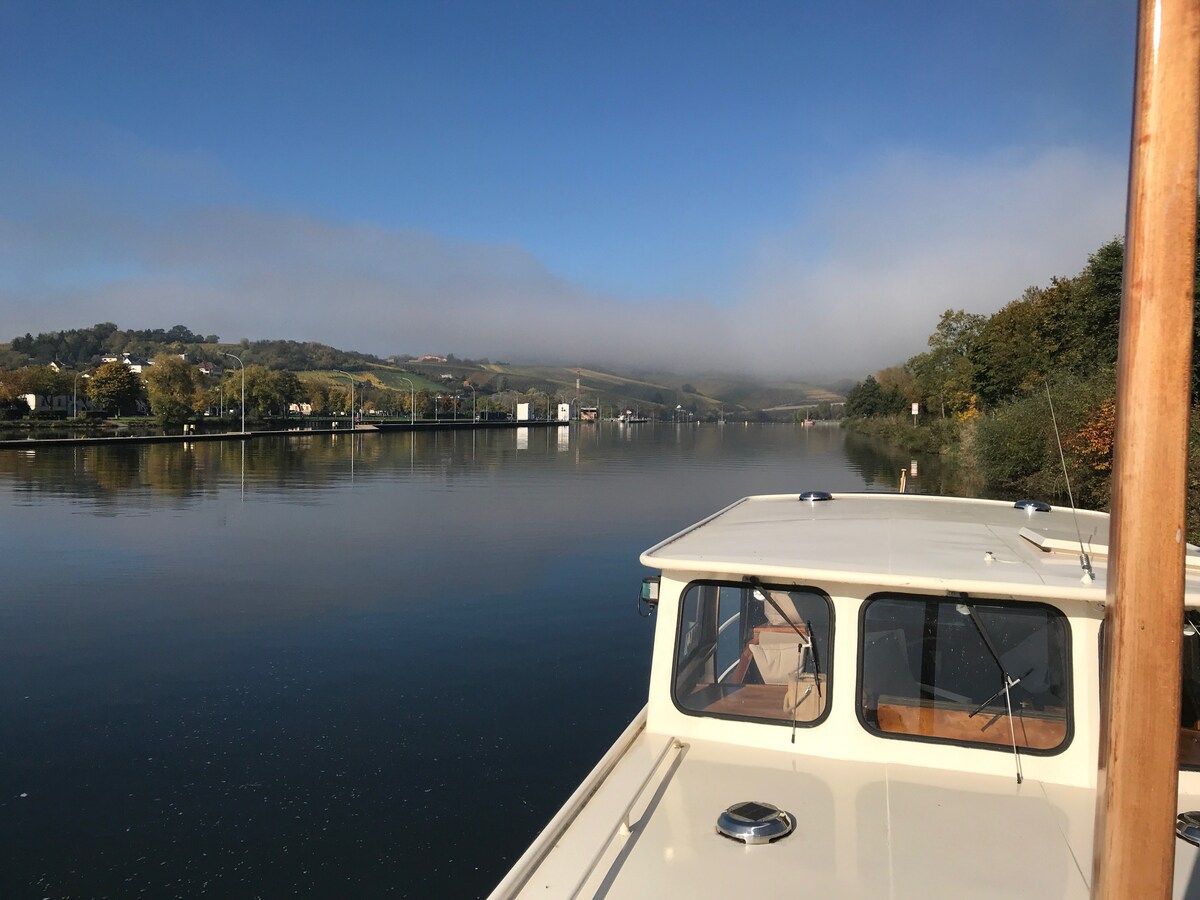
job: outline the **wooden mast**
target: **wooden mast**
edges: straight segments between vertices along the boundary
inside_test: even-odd
[[[1093,898],[1170,897],[1172,889],[1177,803],[1187,445],[1193,317],[1193,285],[1200,92],[1200,0],[1140,0],[1118,368],[1116,442],[1112,497],[1112,551],[1107,579],[1106,677],[1101,694],[1102,719],[1092,886]]]

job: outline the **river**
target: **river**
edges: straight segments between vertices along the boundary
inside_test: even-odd
[[[0,897],[485,896],[645,701],[653,621],[636,615],[641,550],[745,494],[893,488],[909,463],[831,427],[601,424],[566,428],[265,438],[244,442],[0,450],[5,570],[0,631]],[[909,489],[942,492],[934,466],[923,460]]]

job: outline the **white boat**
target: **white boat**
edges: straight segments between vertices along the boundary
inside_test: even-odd
[[[907,495],[817,494],[749,497],[642,553],[641,562],[662,572],[648,583],[657,590],[657,617],[648,705],[498,887],[493,897],[663,897],[759,896],[781,892],[820,897],[1084,897],[1089,893],[1100,720],[1100,629],[1105,610],[1109,516],[1032,504]],[[1185,628],[1185,765],[1200,767],[1200,629]],[[1200,551],[1188,549],[1188,619],[1200,626]],[[1180,772],[1181,810],[1200,809],[1200,768]],[[1198,856],[1191,846],[1177,855],[1177,883],[1186,889]],[[1080,534],[1092,575],[1080,564]]]
[[[640,561],[661,573],[645,581],[643,595],[658,611],[648,703],[494,891],[493,898],[802,896],[823,897],[1199,897],[1200,796],[1200,559],[1183,544],[1200,96],[1200,1],[1142,0],[1139,16],[1114,465],[1113,517],[1034,504],[898,495],[813,494],[749,497],[647,550]]]

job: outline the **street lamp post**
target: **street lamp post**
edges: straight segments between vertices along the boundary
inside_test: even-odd
[[[440,393],[435,396],[435,423],[439,420],[440,402],[443,397]]]
[[[78,379],[84,373],[78,373],[74,376],[73,389],[73,418],[78,419],[78,408],[77,391]]]
[[[415,423],[415,387],[413,382],[409,379],[400,375],[400,380],[406,381],[410,386],[410,424]]]
[[[341,370],[334,370],[337,372],[346,376],[350,383],[350,413],[351,429],[355,429],[354,395],[354,379],[349,373]]]
[[[244,366],[240,357],[232,353],[224,352],[222,355],[233,358],[238,362],[241,373],[241,418],[242,426],[241,430],[244,435],[246,433],[245,418],[246,409],[245,404],[245,371]]]
[[[468,383],[467,385],[472,391],[472,420],[477,422],[476,394],[474,386]]]

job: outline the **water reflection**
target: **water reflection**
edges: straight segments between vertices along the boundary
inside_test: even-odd
[[[644,702],[652,623],[635,615],[640,550],[747,494],[888,487],[903,463],[848,440],[836,427],[582,425],[581,427],[267,438],[241,442],[59,448],[0,452],[0,492],[15,511],[0,524],[11,560],[0,611],[0,840],[9,858],[0,871],[0,896],[379,894],[468,897],[486,893]]]
[[[794,452],[808,455],[808,462],[832,453],[840,467],[843,442],[850,465],[868,487],[895,488],[898,458],[857,437],[829,428],[796,429],[731,426],[640,428],[589,425],[577,427],[475,431],[273,437],[242,441],[53,447],[0,451],[0,483],[12,490],[20,502],[30,503],[45,496],[72,496],[104,504],[145,502],[148,494],[192,502],[234,483],[256,490],[280,490],[287,495],[331,488],[345,480],[389,478],[403,472],[452,476],[473,472],[540,468],[552,456],[566,454],[562,461],[580,468],[610,464],[636,467],[629,455],[695,467],[737,456],[741,466],[757,467],[765,454],[773,459],[782,442],[795,444]]]
[[[882,444],[860,434],[850,433],[845,436],[844,449],[848,463],[861,477],[870,489],[883,490],[898,490],[903,474],[907,492],[961,496],[986,496],[983,486],[967,472],[945,462],[937,454],[915,454],[893,446]]]

